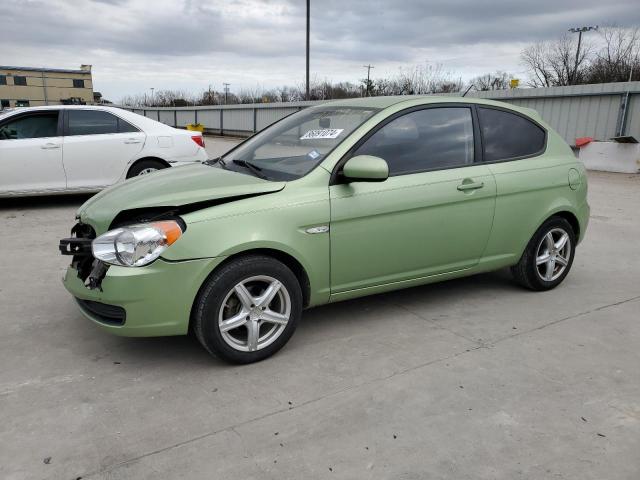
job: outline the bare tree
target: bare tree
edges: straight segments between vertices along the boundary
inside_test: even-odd
[[[535,87],[563,86],[573,84],[583,83],[586,76],[586,71],[588,67],[588,60],[594,48],[588,42],[583,41],[576,64],[575,55],[578,43],[566,33],[556,41],[540,42],[525,48],[521,55],[522,62],[528,67],[530,76],[528,85]]]
[[[486,73],[472,79],[469,83],[474,86],[476,90],[482,91],[499,90],[508,89],[512,75],[502,71],[497,71],[493,73]]]
[[[587,71],[586,77],[587,83],[600,83],[628,81],[631,75],[636,80],[640,79],[640,29],[636,28],[628,29],[615,26],[607,26],[599,30],[604,46],[597,52]]]
[[[623,82],[631,79],[640,80],[640,28],[626,28],[615,26],[601,27],[598,31],[602,47],[597,50],[593,44],[583,42],[576,68],[575,57],[577,47],[575,38],[565,35],[556,41],[536,43],[524,49],[521,56],[523,62],[529,69],[529,85],[535,87],[544,87],[591,83]]]
[[[441,64],[425,64],[399,70],[398,74],[390,78],[384,78],[373,80],[369,90],[369,94],[374,96],[385,95],[414,95],[438,93],[453,93],[461,90],[463,83],[459,80],[452,80],[450,72],[446,71]],[[365,81],[362,88],[366,87]]]

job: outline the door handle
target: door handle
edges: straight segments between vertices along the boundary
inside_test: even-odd
[[[466,191],[478,189],[482,188],[485,184],[482,182],[464,182],[457,186],[457,190],[462,191]]]
[[[141,141],[140,139],[130,138],[124,141],[125,144],[136,144],[141,143]]]
[[[43,145],[41,145],[41,149],[56,149],[60,148],[60,144],[56,144],[50,142]]]

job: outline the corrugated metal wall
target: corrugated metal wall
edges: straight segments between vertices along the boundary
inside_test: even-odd
[[[615,136],[621,121],[621,107],[623,99],[629,91],[630,102],[627,108],[625,133],[640,139],[640,82],[630,82],[531,89],[520,89],[486,92],[470,92],[467,96],[503,101],[538,111],[544,120],[560,133],[568,143],[573,144],[577,137],[591,136],[598,140],[605,140]],[[324,102],[284,103],[142,109],[138,108],[130,110],[172,126],[184,127],[188,124],[198,122],[203,124],[207,131],[214,133],[249,135],[298,110]]]
[[[196,119],[196,115],[195,111],[181,110],[176,112],[177,126],[182,128],[186,127],[186,125],[190,124],[195,123]]]

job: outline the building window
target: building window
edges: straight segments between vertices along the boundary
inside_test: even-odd
[[[10,104],[9,100],[3,99],[4,100],[0,100],[0,109],[10,108]]]
[[[19,86],[25,86],[27,85],[26,76],[15,76],[13,77],[14,81],[14,85]]]
[[[6,75],[0,75],[0,85],[6,85],[7,83],[6,79]]]
[[[76,88],[85,88],[84,81],[83,79],[73,79],[73,87]]]
[[[30,104],[29,100],[16,100],[15,106],[18,107],[29,107],[30,105]]]

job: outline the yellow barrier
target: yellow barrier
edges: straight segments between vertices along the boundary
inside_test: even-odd
[[[186,125],[186,129],[190,131],[197,131],[203,133],[204,131],[204,125],[200,124],[201,123],[197,123],[195,124],[188,124]]]

